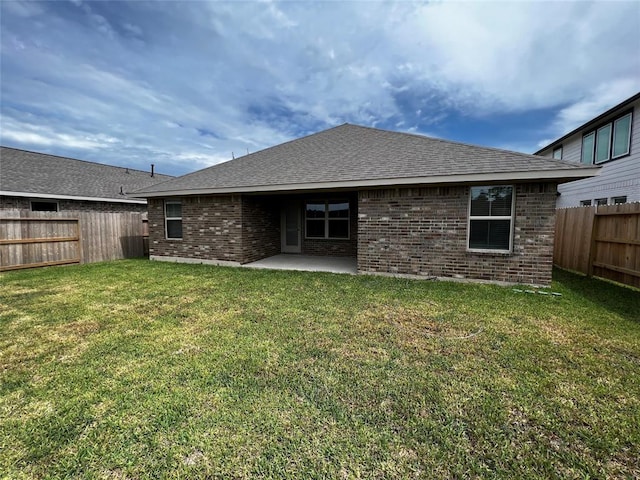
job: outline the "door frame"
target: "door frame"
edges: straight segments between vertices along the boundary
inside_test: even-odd
[[[291,202],[281,207],[281,253],[301,253],[302,243],[302,221],[301,202],[297,201],[295,202]],[[290,246],[286,245],[286,236],[287,232],[286,227],[286,222],[287,208],[294,207],[296,211],[295,215],[298,223],[297,231],[298,237],[297,246]]]

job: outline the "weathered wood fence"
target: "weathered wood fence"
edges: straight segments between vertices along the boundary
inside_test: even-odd
[[[140,257],[144,255],[144,233],[143,216],[139,213],[73,212],[33,212],[21,210],[10,210],[0,213],[0,271],[76,263],[86,263],[125,258]]]
[[[586,274],[600,277],[640,288],[640,203],[570,208],[557,210],[556,215],[554,262],[557,266]]]

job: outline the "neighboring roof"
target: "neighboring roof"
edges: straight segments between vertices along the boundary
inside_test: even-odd
[[[544,147],[535,152],[534,155],[538,155],[542,152],[561,143],[568,138],[579,132],[590,128],[618,110],[622,109],[634,102],[640,99],[640,92],[627,99],[594,118],[590,120]]]
[[[10,196],[25,196],[43,198],[67,199],[129,203],[145,203],[145,201],[129,196],[130,192],[172,179],[172,176],[156,174],[152,177],[149,172],[112,166],[80,160],[0,146],[0,194]]]
[[[143,197],[219,193],[284,191],[335,188],[352,188],[391,185],[430,184],[547,179],[563,181],[597,175],[598,168],[536,156],[491,148],[479,147],[416,135],[345,124],[312,135],[288,142],[183,176],[162,184],[143,189],[134,194]]]

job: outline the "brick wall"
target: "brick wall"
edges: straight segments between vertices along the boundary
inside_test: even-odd
[[[269,198],[262,197],[242,196],[242,263],[252,262],[260,259],[279,254],[281,250],[280,227],[280,210],[279,205]]]
[[[431,276],[454,277],[544,285],[550,284],[552,268],[556,190],[556,184],[535,183],[515,185],[515,223],[512,253],[506,254],[467,252],[467,241],[469,187],[408,188],[359,191],[358,268],[360,272],[379,272]]]
[[[42,201],[57,201],[59,211],[91,211],[117,213],[123,212],[144,213],[147,211],[147,204],[140,204],[112,202],[91,201],[69,200],[56,200],[42,199]],[[27,210],[31,210],[30,198],[24,197],[16,197],[2,196],[0,199],[0,210],[14,209]]]
[[[183,240],[167,240],[165,236],[164,213],[164,199],[149,199],[148,209],[149,229],[149,251],[152,256],[166,256],[196,259],[217,260],[237,262],[243,262],[242,241],[242,204],[241,197],[237,195],[228,195],[224,196],[193,196],[173,199],[182,201],[182,218]]]

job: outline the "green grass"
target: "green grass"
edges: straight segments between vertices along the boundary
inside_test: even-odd
[[[515,293],[511,288],[373,277],[223,268],[135,260],[7,273],[0,278],[0,476],[7,478],[609,478],[640,478],[640,294],[634,290],[557,271],[553,287],[562,297]]]

